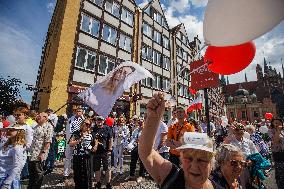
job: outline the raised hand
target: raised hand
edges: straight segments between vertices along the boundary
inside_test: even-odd
[[[160,92],[155,94],[154,95],[149,101],[147,105],[147,117],[150,118],[156,118],[161,119],[163,116],[165,109],[165,105],[164,94]]]

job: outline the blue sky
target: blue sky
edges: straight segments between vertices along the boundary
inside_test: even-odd
[[[0,16],[0,76],[8,77],[8,75],[12,77],[20,78],[24,84],[30,84],[35,84],[43,45],[56,0],[0,0],[0,8],[1,6]],[[247,73],[248,81],[256,80],[256,75],[254,70],[257,63],[261,64],[265,55],[272,66],[276,67],[277,71],[282,73],[280,60],[284,57],[284,21],[270,32],[254,41],[256,45],[257,51],[256,56],[251,64],[246,69],[239,73],[228,76],[231,83],[244,82],[244,73]],[[170,27],[173,27],[182,22],[184,23],[190,40],[197,35],[203,40],[202,25],[204,10],[208,0],[160,0],[164,10],[165,16]],[[28,102],[31,100],[32,92],[26,91],[24,85],[21,91],[22,98]],[[148,2],[147,0],[137,0],[137,4],[141,6]]]

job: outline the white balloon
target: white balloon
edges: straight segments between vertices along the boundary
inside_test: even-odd
[[[91,111],[88,113],[89,117],[90,117],[94,115],[94,113],[95,112]]]
[[[244,133],[243,137],[249,139],[250,139],[250,134],[248,132],[244,132]]]
[[[206,8],[203,25],[204,38],[206,43],[213,46],[230,46],[242,44],[246,42],[251,41],[261,36],[269,31],[281,22],[284,18],[284,0],[209,0]]]
[[[259,129],[260,132],[264,134],[268,132],[268,127],[266,126],[261,126]]]

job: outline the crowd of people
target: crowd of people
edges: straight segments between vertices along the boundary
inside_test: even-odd
[[[165,101],[162,93],[158,93],[147,103],[147,112],[141,117],[135,116],[128,118],[122,113],[118,114],[111,113],[114,121],[113,125],[107,125],[104,117],[96,115],[92,112],[86,112],[83,108],[78,106],[69,117],[65,114],[58,116],[50,109],[40,113],[25,107],[19,107],[14,110],[13,115],[0,117],[1,146],[0,151],[0,189],[20,189],[22,180],[29,180],[28,189],[37,189],[41,187],[44,176],[53,172],[56,162],[64,162],[64,176],[66,180],[73,178],[76,189],[90,189],[95,181],[95,188],[100,189],[105,182],[106,188],[112,188],[112,179],[114,175],[128,175],[127,180],[141,182],[146,176],[156,181],[159,187],[165,189],[179,189],[186,188],[201,189],[218,188],[222,189],[241,188],[265,188],[262,181],[268,176],[271,168],[275,167],[275,180],[279,189],[284,182],[284,143],[283,120],[275,117],[271,120],[250,123],[239,120],[231,120],[224,124],[221,118],[212,118],[208,124],[204,117],[198,121],[190,117],[182,106],[173,109],[172,116],[169,120],[164,120]],[[130,154],[130,173],[126,172],[124,154]],[[139,176],[135,175],[138,161],[139,163]],[[102,183],[102,174],[106,181]]]

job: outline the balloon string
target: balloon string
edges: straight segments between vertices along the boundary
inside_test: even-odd
[[[183,66],[183,67],[171,81],[169,85],[166,89],[165,92],[169,92],[169,91],[173,85],[177,82],[179,82],[182,78],[178,80],[178,77],[187,67],[188,66],[192,63],[190,62],[185,65],[187,66]],[[208,65],[207,61],[205,64],[199,67],[198,67],[190,72],[189,75],[190,75],[195,72],[207,65]],[[201,48],[195,55],[192,59],[194,60],[199,53],[207,46],[209,45],[205,43]]]

